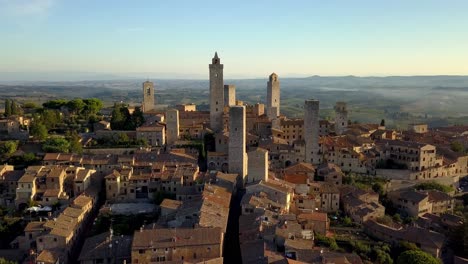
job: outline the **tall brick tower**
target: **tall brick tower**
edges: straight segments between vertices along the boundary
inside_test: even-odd
[[[210,91],[210,124],[211,128],[214,132],[218,132],[223,130],[223,120],[222,118],[224,106],[224,94],[223,71],[223,64],[221,64],[217,53],[217,51],[212,59],[212,64],[209,65]]]
[[[142,83],[143,95],[142,109],[145,113],[155,109],[155,105],[154,88],[154,83],[149,81],[146,81]]]
[[[179,111],[175,109],[171,109],[166,111],[166,141],[168,145],[172,145],[173,144],[178,140],[179,136]]]
[[[334,108],[335,112],[335,125],[334,123],[335,128],[335,132],[337,135],[341,135],[346,129],[348,125],[348,115],[347,106],[345,102],[336,102],[336,104]]]
[[[227,106],[231,106],[236,105],[236,86],[234,85],[224,85],[224,105]]]
[[[266,104],[267,108],[267,116],[271,119],[273,119],[280,115],[280,83],[278,79],[278,75],[276,73],[272,73],[269,77],[269,81],[267,83],[267,100]]]
[[[304,111],[304,129],[305,151],[305,161],[314,164],[321,164],[321,157],[319,154],[319,100],[310,99],[305,101]]]
[[[228,155],[228,159],[229,173],[237,173],[244,181],[247,174],[248,159],[246,151],[246,110],[245,106],[231,106],[229,110],[229,138]]]

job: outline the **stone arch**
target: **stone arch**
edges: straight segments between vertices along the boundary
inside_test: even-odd
[[[216,170],[216,166],[215,162],[209,162],[208,166],[208,170]]]
[[[229,168],[228,163],[223,163],[221,167],[221,171],[224,173],[227,173],[228,171],[228,166]]]

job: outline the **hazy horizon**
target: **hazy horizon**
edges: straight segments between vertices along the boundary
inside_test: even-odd
[[[98,81],[118,81],[147,80],[192,80],[199,81],[208,80],[208,73],[195,75],[171,73],[122,73],[118,74],[114,73],[96,72],[70,72],[66,71],[62,72],[59,71],[55,72],[0,72],[0,83],[14,83],[49,82],[75,82]],[[400,75],[329,75],[303,74],[296,74],[282,75],[278,74],[281,79],[295,79],[319,77],[326,78],[344,78],[348,77],[363,78],[367,78],[418,77],[424,78],[439,77],[447,77],[451,78],[462,77],[468,77],[468,75]],[[267,79],[270,74],[263,76],[225,76],[224,80],[256,80]]]

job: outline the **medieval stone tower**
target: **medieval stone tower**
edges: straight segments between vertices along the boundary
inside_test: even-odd
[[[229,173],[237,173],[244,180],[247,174],[248,160],[246,150],[246,110],[245,106],[232,106],[229,110],[229,136],[228,159]]]
[[[266,182],[268,179],[268,170],[269,166],[268,157],[268,150],[259,147],[249,152],[248,153],[248,175],[246,179],[246,183],[258,182],[262,180]]]
[[[346,129],[348,125],[348,115],[347,106],[345,102],[336,102],[336,104],[334,108],[335,112],[335,132],[337,135],[341,135]]]
[[[269,81],[267,83],[267,104],[266,102],[267,110],[267,116],[271,119],[273,119],[280,115],[280,83],[278,79],[278,77],[276,73],[272,73],[269,77]]]
[[[148,81],[144,81],[142,85],[143,91],[143,98],[142,109],[144,113],[154,110],[155,106],[154,87],[154,86],[153,82]]]
[[[224,105],[227,106],[232,106],[236,105],[236,86],[234,85],[224,85]]]
[[[174,144],[178,139],[179,137],[179,111],[175,109],[171,109],[166,111],[166,130],[167,144],[170,145]]]
[[[320,164],[321,160],[319,153],[319,100],[310,99],[305,101],[304,111],[304,129],[305,151],[305,161],[314,164]]]
[[[223,64],[221,64],[217,53],[217,51],[212,59],[212,64],[209,65],[210,91],[210,124],[211,128],[214,132],[218,132],[223,130],[223,119],[222,119],[224,104]]]

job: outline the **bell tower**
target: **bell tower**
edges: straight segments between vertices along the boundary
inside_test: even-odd
[[[151,111],[155,109],[155,105],[154,88],[154,83],[149,81],[145,81],[142,85],[143,91],[143,96],[142,109],[144,113]]]

